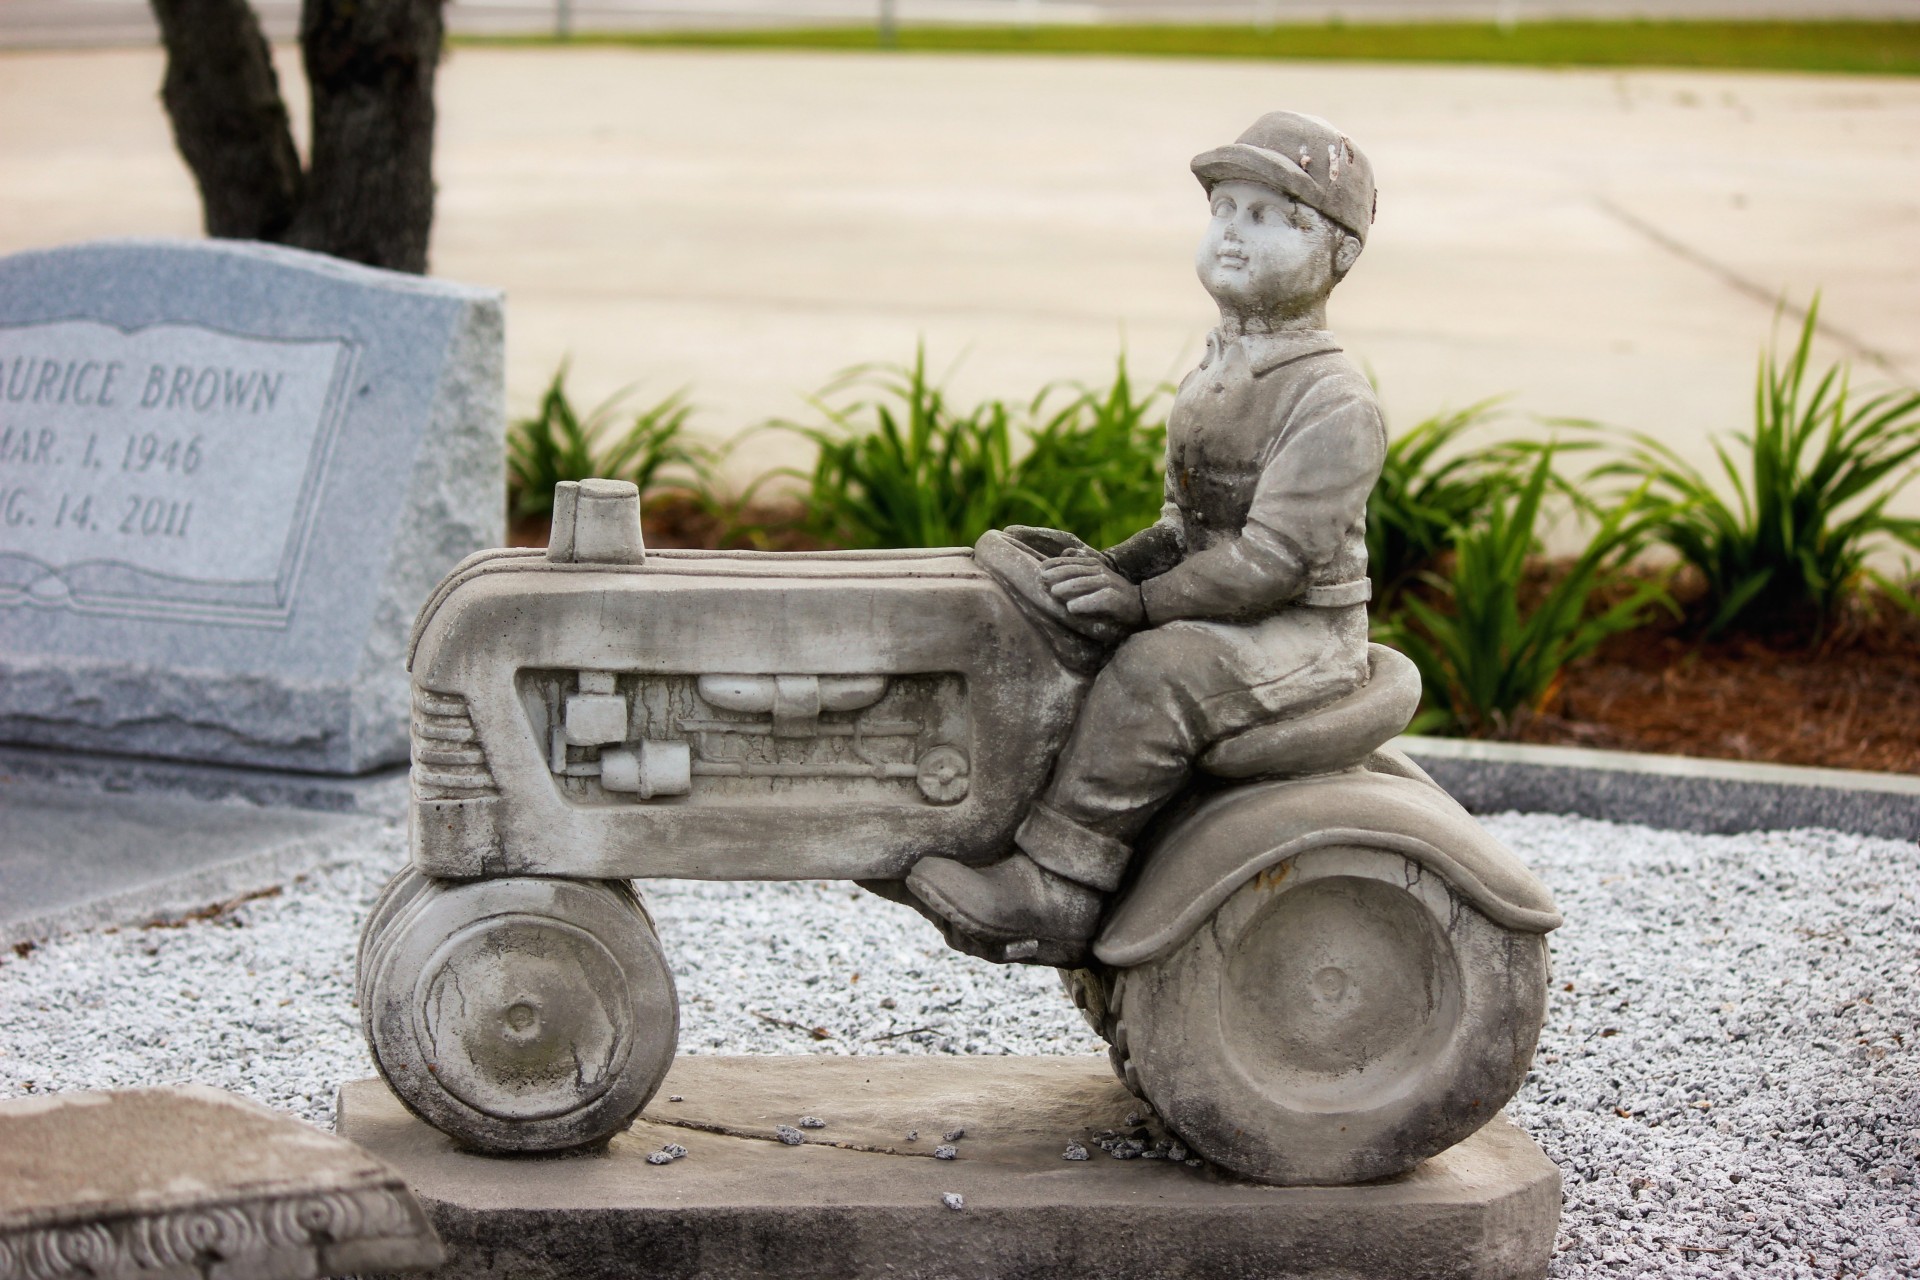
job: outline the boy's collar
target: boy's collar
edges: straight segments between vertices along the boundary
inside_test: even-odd
[[[1228,344],[1237,343],[1246,357],[1251,374],[1259,376],[1283,365],[1306,357],[1342,350],[1329,330],[1291,330],[1274,333],[1243,334],[1235,339],[1225,339],[1218,327],[1209,334],[1206,351],[1200,363],[1201,368],[1208,368]]]

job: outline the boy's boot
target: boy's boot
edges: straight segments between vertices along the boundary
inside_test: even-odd
[[[963,933],[989,946],[976,952],[990,959],[1066,965],[1080,961],[1098,925],[1104,898],[1102,891],[1043,868],[1024,852],[1016,852],[998,862],[977,869],[947,858],[922,858],[906,879],[907,888],[933,911]]]

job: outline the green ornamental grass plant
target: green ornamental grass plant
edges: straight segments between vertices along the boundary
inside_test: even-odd
[[[1403,651],[1420,669],[1427,697],[1411,728],[1416,732],[1463,732],[1470,736],[1507,737],[1553,701],[1566,665],[1592,652],[1609,637],[1643,624],[1654,608],[1673,608],[1664,579],[1631,578],[1624,571],[1671,509],[1649,499],[1644,485],[1599,514],[1593,538],[1536,599],[1526,603],[1529,563],[1538,552],[1544,499],[1553,487],[1554,446],[1543,446],[1517,491],[1507,490],[1485,505],[1473,524],[1453,527],[1451,563],[1445,572],[1424,571],[1419,577],[1430,593],[1404,592],[1397,611],[1376,622],[1376,638]],[[1619,593],[1613,602],[1595,610],[1594,599],[1602,590]]]
[[[1461,410],[1440,412],[1390,440],[1381,474],[1369,498],[1367,540],[1375,612],[1392,612],[1402,591],[1452,549],[1457,530],[1474,526],[1493,502],[1517,489],[1544,447],[1564,452],[1592,447],[1585,442],[1547,444],[1519,438],[1469,450],[1461,448],[1464,435],[1495,418],[1498,398],[1482,401]],[[1548,489],[1583,512],[1592,514],[1592,501],[1556,470],[1549,470]]]
[[[515,520],[550,516],[554,486],[560,482],[599,478],[629,480],[644,493],[654,487],[667,467],[684,467],[689,487],[703,487],[709,462],[681,436],[692,409],[681,390],[636,413],[624,431],[613,425],[631,389],[620,391],[581,416],[564,388],[569,368],[563,363],[544,394],[536,414],[511,423],[506,443],[510,511]]]
[[[860,547],[969,545],[987,530],[1015,523],[1067,528],[1099,546],[1118,540],[1156,518],[1161,504],[1165,419],[1154,412],[1163,389],[1137,396],[1122,358],[1107,388],[1072,388],[1064,404],[1056,385],[1021,407],[993,398],[962,411],[927,374],[924,349],[909,366],[862,366],[850,371],[813,399],[824,425],[771,424],[806,437],[819,451],[811,472],[776,472],[804,479],[810,532],[832,545]]]
[[[1030,505],[1016,522],[1070,530],[1095,547],[1113,546],[1157,519],[1163,505],[1167,386],[1158,385],[1137,396],[1123,354],[1116,362],[1115,378],[1104,388],[1061,385],[1044,390],[1031,406],[1030,448],[1019,463],[1016,502]],[[1069,398],[1059,409],[1048,412],[1046,406],[1063,389]]]
[[[1883,597],[1909,616],[1920,621],[1920,570],[1909,560],[1904,562],[1900,571],[1891,575],[1869,570],[1870,575],[1880,590]]]
[[[1732,494],[1732,501],[1670,447],[1645,433],[1632,433],[1636,444],[1628,457],[1599,469],[1596,474],[1625,476],[1675,501],[1654,530],[1656,537],[1698,570],[1706,583],[1704,629],[1709,637],[1729,631],[1822,631],[1834,620],[1846,595],[1861,583],[1870,554],[1900,544],[1920,549],[1920,520],[1890,516],[1886,506],[1920,474],[1920,390],[1891,390],[1858,399],[1851,392],[1849,366],[1842,361],[1810,379],[1808,365],[1820,305],[1815,297],[1791,354],[1783,362],[1774,343],[1762,355],[1756,384],[1754,429],[1733,435],[1734,447],[1715,441],[1718,460]]]
[[[819,426],[781,422],[773,426],[800,434],[817,447],[816,463],[807,479],[806,509],[810,530],[830,544],[849,547],[948,546],[971,542],[983,529],[1003,523],[1015,482],[1012,421],[1004,403],[990,399],[965,412],[957,411],[927,374],[922,349],[909,367],[864,365],[848,371],[812,400],[826,422]],[[861,393],[848,403],[835,404],[836,398],[851,390]]]
[[[1454,531],[1472,525],[1484,508],[1513,479],[1512,459],[1504,454],[1457,452],[1460,436],[1490,418],[1495,402],[1489,399],[1458,411],[1436,414],[1389,441],[1383,468],[1367,505],[1367,545],[1376,611],[1390,609],[1400,590],[1451,547]]]

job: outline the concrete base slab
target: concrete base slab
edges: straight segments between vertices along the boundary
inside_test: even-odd
[[[217,803],[177,795],[125,794],[32,784],[0,778],[0,946],[38,940],[66,931],[108,924],[135,924],[161,919],[274,885],[365,840],[380,826],[380,819],[291,809],[268,809],[237,802]]]
[[[1544,1276],[1560,1213],[1560,1175],[1536,1144],[1503,1118],[1403,1177],[1359,1187],[1275,1189],[1166,1160],[1113,1160],[1092,1139],[1146,1108],[1115,1081],[1103,1058],[681,1057],[641,1120],[600,1154],[552,1159],[502,1159],[469,1154],[405,1111],[380,1081],[351,1083],[340,1092],[339,1131],[402,1172],[449,1248],[442,1277],[586,1280],[674,1276],[991,1278],[1338,1277],[1515,1278]],[[686,1156],[657,1166],[646,1158],[675,1142]],[[962,1129],[952,1161],[933,1158],[948,1134]],[[1070,1140],[1091,1150],[1086,1162],[1062,1158]],[[776,1137],[776,1125],[803,1139],[791,1146]]]

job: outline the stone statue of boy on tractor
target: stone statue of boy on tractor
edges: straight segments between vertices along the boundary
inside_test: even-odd
[[[1351,1183],[1396,1174],[1465,1137],[1495,1115],[1523,1081],[1543,1018],[1553,902],[1537,879],[1388,741],[1407,726],[1421,695],[1411,662],[1368,641],[1365,506],[1387,446],[1375,396],[1326,329],[1327,297],[1360,256],[1374,217],[1375,183],[1366,156],[1325,120],[1279,111],[1192,162],[1212,209],[1195,265],[1222,316],[1169,418],[1165,506],[1158,522],[1104,552],[1063,531],[1010,527],[967,549],[810,553],[646,552],[632,486],[595,480],[560,488],[549,548],[484,552],[455,569],[420,613],[408,661],[413,680],[412,866],[391,884],[365,926],[359,971],[364,1025],[382,1074],[413,1111],[473,1148],[505,1152],[565,1150],[604,1141],[644,1108],[671,1063],[679,1025],[671,975],[631,880],[851,878],[930,917],[954,946],[989,960],[1057,965],[1126,1082],[1194,1152],[1241,1176],[1281,1184]]]

